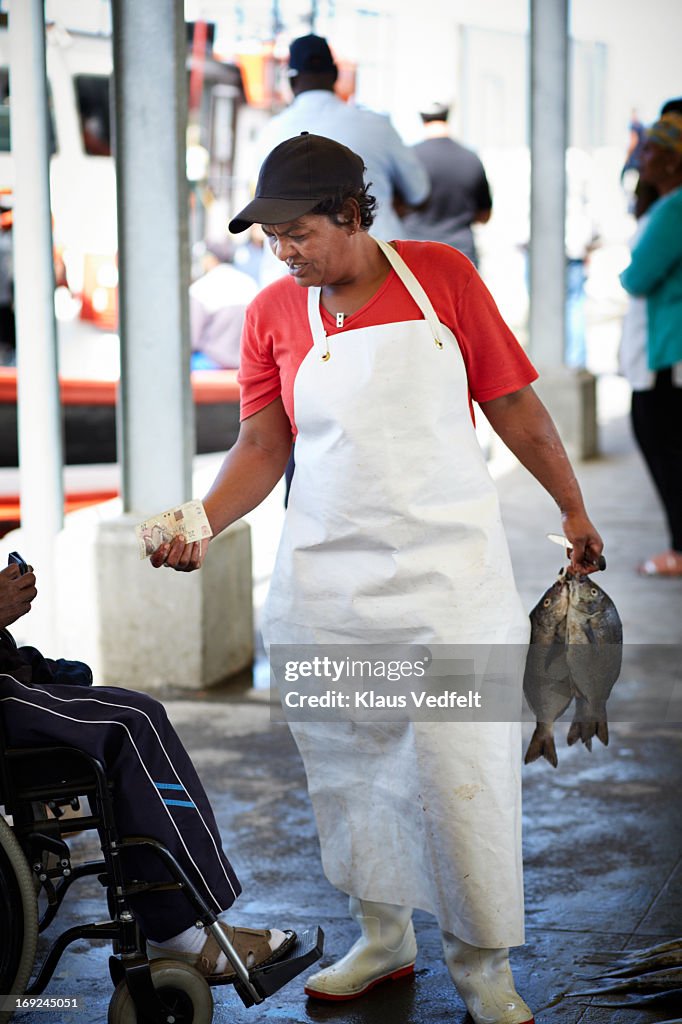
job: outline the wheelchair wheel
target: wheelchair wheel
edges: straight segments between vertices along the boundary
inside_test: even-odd
[[[178,1024],[211,1024],[213,1017],[213,1000],[211,991],[204,977],[191,965],[169,959],[158,959],[149,963],[154,988],[163,1002],[168,1008],[168,1020]],[[139,1018],[130,993],[124,981],[118,984],[110,1001],[107,1020],[109,1024],[144,1024],[143,1020]]]
[[[3,940],[0,946],[0,994],[23,994],[29,981],[35,961],[38,933],[38,907],[33,874],[14,834],[4,819],[0,815],[0,919],[3,923]],[[0,1024],[10,1019],[11,1013],[0,1012]]]

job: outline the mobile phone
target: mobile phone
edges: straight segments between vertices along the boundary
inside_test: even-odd
[[[29,571],[29,566],[22,556],[18,552],[14,551],[9,553],[8,558],[8,565],[15,564],[19,566],[20,571],[20,575],[22,575]]]

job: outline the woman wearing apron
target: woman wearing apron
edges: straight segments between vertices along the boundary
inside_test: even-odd
[[[578,486],[551,419],[529,386],[537,374],[502,320],[473,266],[458,252],[438,243],[382,242],[368,235],[374,201],[364,186],[362,159],[338,143],[305,133],[278,146],[263,163],[254,199],[229,226],[235,233],[260,222],[276,256],[287,263],[288,277],[263,290],[248,310],[242,345],[242,425],[240,436],[203,503],[215,534],[259,503],[280,478],[296,436],[296,469],[262,631],[269,644],[352,644],[505,645],[505,651],[519,650],[528,640],[528,619],[516,592],[496,494],[473,428],[471,399],[478,401],[497,432],[558,503],[576,570],[590,572],[603,544],[585,512]],[[354,999],[381,982],[413,972],[417,948],[410,916],[416,906],[437,916],[450,975],[476,1024],[526,1024],[533,1014],[515,990],[507,949],[524,941],[520,816],[520,726],[518,722],[399,722],[383,725],[317,721],[290,723],[304,762],[319,831],[325,872],[332,883],[350,895],[350,912],[360,926],[361,937],[341,960],[308,979],[306,993],[321,999]],[[155,552],[151,562],[187,571],[200,567],[208,543],[185,545],[179,538]]]

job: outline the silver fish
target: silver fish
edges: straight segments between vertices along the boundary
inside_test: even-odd
[[[566,623],[566,658],[576,695],[575,714],[566,739],[569,745],[581,740],[590,749],[594,735],[605,745],[609,744],[606,705],[612,689],[620,674],[622,659],[622,623],[612,600],[590,576],[577,575],[567,572],[566,576],[568,589],[568,609]]]
[[[620,672],[622,657],[622,626],[616,608],[609,596],[588,576],[572,573],[570,569],[562,569],[556,581],[545,593],[530,614],[531,632],[523,684],[526,699],[536,718],[537,724],[525,756],[526,765],[542,756],[556,767],[558,762],[554,737],[554,723],[575,699],[575,712],[567,737],[569,746],[581,739],[589,750],[595,735],[606,745],[608,741],[606,703]]]
[[[682,954],[680,950],[671,950],[662,953],[627,961],[616,962],[613,967],[606,974],[593,975],[592,978],[617,977],[630,977],[652,971],[659,970],[669,967],[682,966]]]
[[[524,759],[526,765],[544,756],[555,768],[558,763],[553,731],[554,723],[569,706],[575,694],[573,690],[566,658],[566,626],[569,604],[569,592],[567,579],[562,571],[556,582],[546,591],[530,614],[531,636],[527,654],[523,685],[525,697],[536,718],[536,726]]]

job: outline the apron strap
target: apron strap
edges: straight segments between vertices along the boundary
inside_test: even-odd
[[[441,325],[432,304],[425,291],[409,267],[393,247],[376,237],[377,244],[416,303],[430,327],[436,346],[442,349],[444,345],[441,339]],[[321,289],[317,287],[309,287],[307,300],[308,308],[308,317],[314,345],[322,360],[327,361],[330,357],[329,346],[320,311],[320,297]]]
[[[320,357],[323,361],[327,361],[330,357],[330,353],[327,336],[324,327],[320,311],[320,295],[321,291],[320,287],[309,287],[307,300],[308,308],[308,318],[314,345]]]
[[[442,349],[444,344],[440,338],[441,326],[436,313],[430,300],[420,283],[402,258],[394,248],[376,237],[375,240],[393,268],[422,312],[431,329],[435,344]]]

